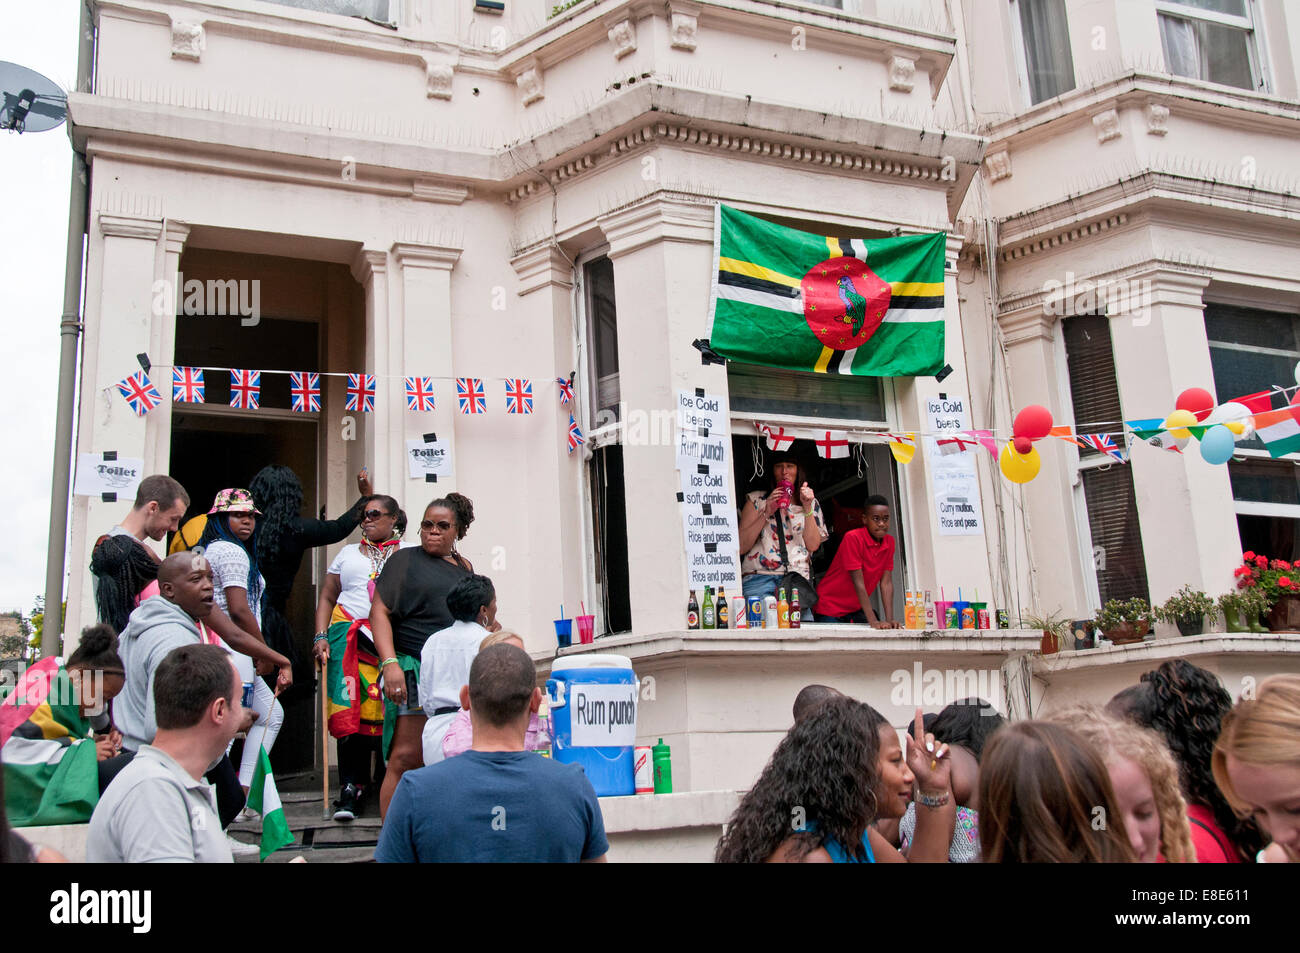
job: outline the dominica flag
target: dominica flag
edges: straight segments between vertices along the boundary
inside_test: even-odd
[[[263,746],[259,750],[257,763],[247,797],[247,806],[262,816],[262,831],[260,849],[260,860],[264,861],[274,851],[294,843],[294,839],[286,819],[276,786],[266,750]]]
[[[946,234],[938,233],[880,239],[823,237],[774,224],[719,204],[715,222],[716,274],[711,305],[709,346],[718,354],[736,361],[792,370],[872,376],[920,376],[937,374],[944,366],[944,275]]]

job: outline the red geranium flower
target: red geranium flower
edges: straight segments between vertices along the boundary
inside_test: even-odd
[[[1291,580],[1286,576],[1281,576],[1278,580],[1278,585],[1282,587],[1291,587]]]
[[[1284,570],[1289,571],[1293,568],[1291,564],[1284,560],[1277,560],[1277,568]]]
[[[1256,585],[1256,581],[1254,579],[1246,580],[1247,587],[1253,587]]]
[[[1238,577],[1250,574],[1251,570],[1247,567],[1243,566],[1234,570],[1234,575]]]
[[[1257,556],[1254,561],[1257,567],[1262,568],[1266,568],[1268,564],[1267,558],[1263,556]]]
[[[1256,558],[1256,554],[1250,551],[1243,553],[1243,559],[1247,561],[1251,561]]]

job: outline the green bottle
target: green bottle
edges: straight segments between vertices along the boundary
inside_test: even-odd
[[[716,625],[715,608],[710,587],[706,586],[704,592],[704,599],[701,607],[702,621],[702,629],[715,629]]]
[[[672,793],[672,777],[670,747],[664,743],[663,739],[659,738],[658,744],[652,747],[654,794],[665,794]]]

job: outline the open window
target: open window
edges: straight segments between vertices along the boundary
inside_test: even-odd
[[[1212,83],[1253,90],[1263,85],[1256,47],[1251,0],[1161,0],[1156,4],[1161,39],[1167,70],[1173,74]]]

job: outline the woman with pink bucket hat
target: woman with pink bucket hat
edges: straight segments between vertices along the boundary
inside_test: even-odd
[[[257,551],[261,514],[255,505],[251,494],[247,489],[227,488],[217,494],[200,542],[213,574],[214,600],[244,630],[262,640],[262,606],[265,582],[259,569]],[[255,673],[253,658],[232,651],[227,646],[247,688],[252,684],[251,706],[260,716],[245,741],[238,780],[247,794],[257,763],[259,746],[270,753],[283,722],[284,710],[271,687]]]

